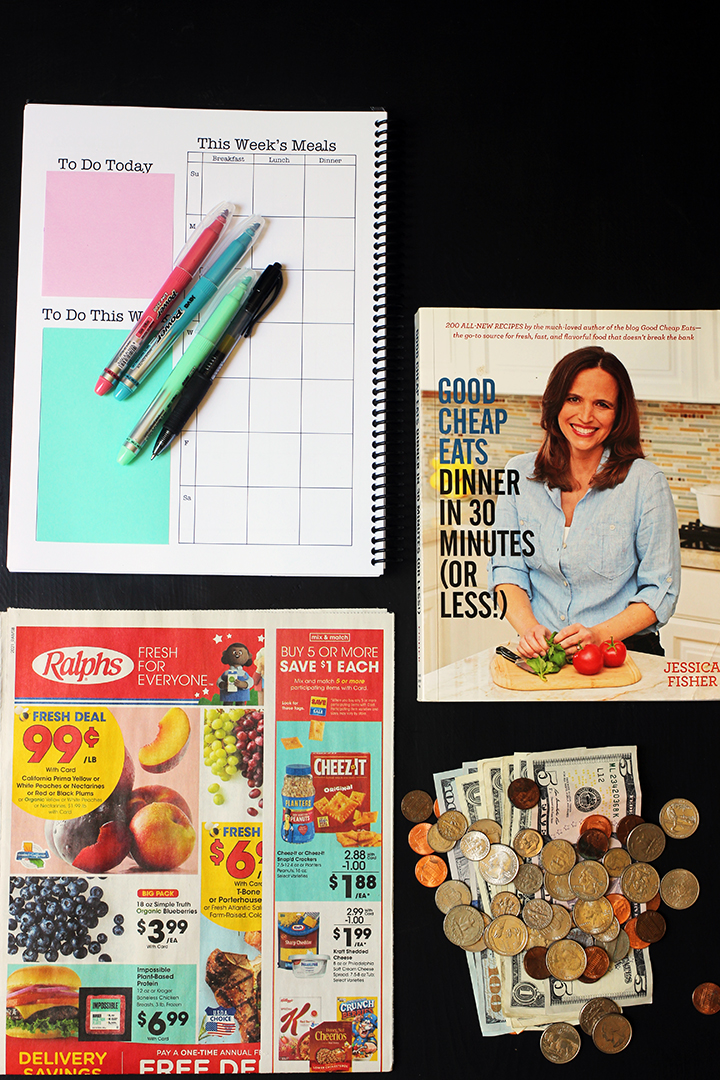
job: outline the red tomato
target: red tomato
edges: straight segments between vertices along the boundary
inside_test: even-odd
[[[586,675],[593,675],[598,673],[603,667],[603,655],[599,647],[592,644],[590,644],[578,649],[574,655],[572,660],[574,668],[581,674]]]
[[[603,658],[604,667],[618,667],[622,665],[626,659],[627,651],[625,646],[622,641],[617,641],[612,637],[602,643],[600,647]]]

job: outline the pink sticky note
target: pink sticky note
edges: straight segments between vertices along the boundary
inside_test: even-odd
[[[43,295],[48,296],[87,297],[151,297],[169,273],[173,263],[174,174],[154,174],[55,171],[47,173],[43,265]]]

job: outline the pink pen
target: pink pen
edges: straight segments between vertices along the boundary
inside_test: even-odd
[[[199,236],[191,243],[185,245],[170,274],[110,363],[106,366],[95,387],[96,394],[103,395],[114,387],[123,371],[151,339],[169,307],[173,305],[195,275],[224,232],[235,208],[233,203],[222,203],[213,209],[201,222]]]

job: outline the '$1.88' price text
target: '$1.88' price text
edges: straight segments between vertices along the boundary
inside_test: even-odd
[[[343,895],[346,898],[367,896],[369,892],[375,889],[377,885],[377,877],[373,874],[361,874],[343,873],[339,875],[332,873],[329,879],[329,886],[331,890],[335,891],[341,883],[344,887]]]

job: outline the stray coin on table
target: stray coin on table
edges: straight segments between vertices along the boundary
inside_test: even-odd
[[[581,1043],[579,1034],[573,1026],[565,1022],[554,1022],[542,1031],[540,1043],[541,1052],[548,1061],[559,1064],[566,1063],[575,1058],[579,1052]]]
[[[414,823],[419,823],[426,820],[430,815],[433,809],[433,801],[430,795],[424,791],[420,790],[414,790],[407,793],[403,798],[401,802],[401,812],[406,819]]]
[[[668,836],[677,839],[687,838],[697,830],[699,823],[699,812],[693,803],[685,799],[678,798],[669,800],[662,808],[659,817],[660,826]]]
[[[507,794],[510,802],[519,809],[531,809],[538,804],[540,797],[540,789],[537,783],[529,777],[519,777],[511,782],[508,788]]]
[[[447,876],[448,870],[447,863],[436,854],[423,856],[416,864],[415,871],[416,878],[425,886],[435,888],[441,884]]]
[[[660,883],[660,894],[664,902],[670,907],[677,910],[683,910],[693,905],[699,896],[699,882],[693,873],[685,869],[677,868],[666,873]]]
[[[699,985],[694,991],[692,997],[693,1005],[698,1011],[704,1015],[714,1015],[720,1011],[720,987],[716,983],[706,982]]]
[[[632,1034],[632,1029],[630,1023],[622,1014],[608,1013],[600,1018],[593,1028],[592,1036],[595,1046],[604,1053],[611,1054],[619,1053],[626,1048],[630,1041]]]
[[[409,831],[408,840],[409,845],[416,853],[421,855],[432,854],[434,849],[427,843],[427,835],[431,827],[430,823],[424,822],[416,825]]]
[[[464,882],[455,880],[445,880],[437,889],[435,895],[435,902],[437,907],[445,914],[449,912],[451,908],[461,905],[470,905],[471,901],[471,892],[469,887]]]
[[[594,1027],[602,1016],[613,1013],[620,1014],[620,1007],[612,1000],[606,997],[592,998],[584,1004],[579,1013],[579,1020],[582,1030],[591,1037]]]

